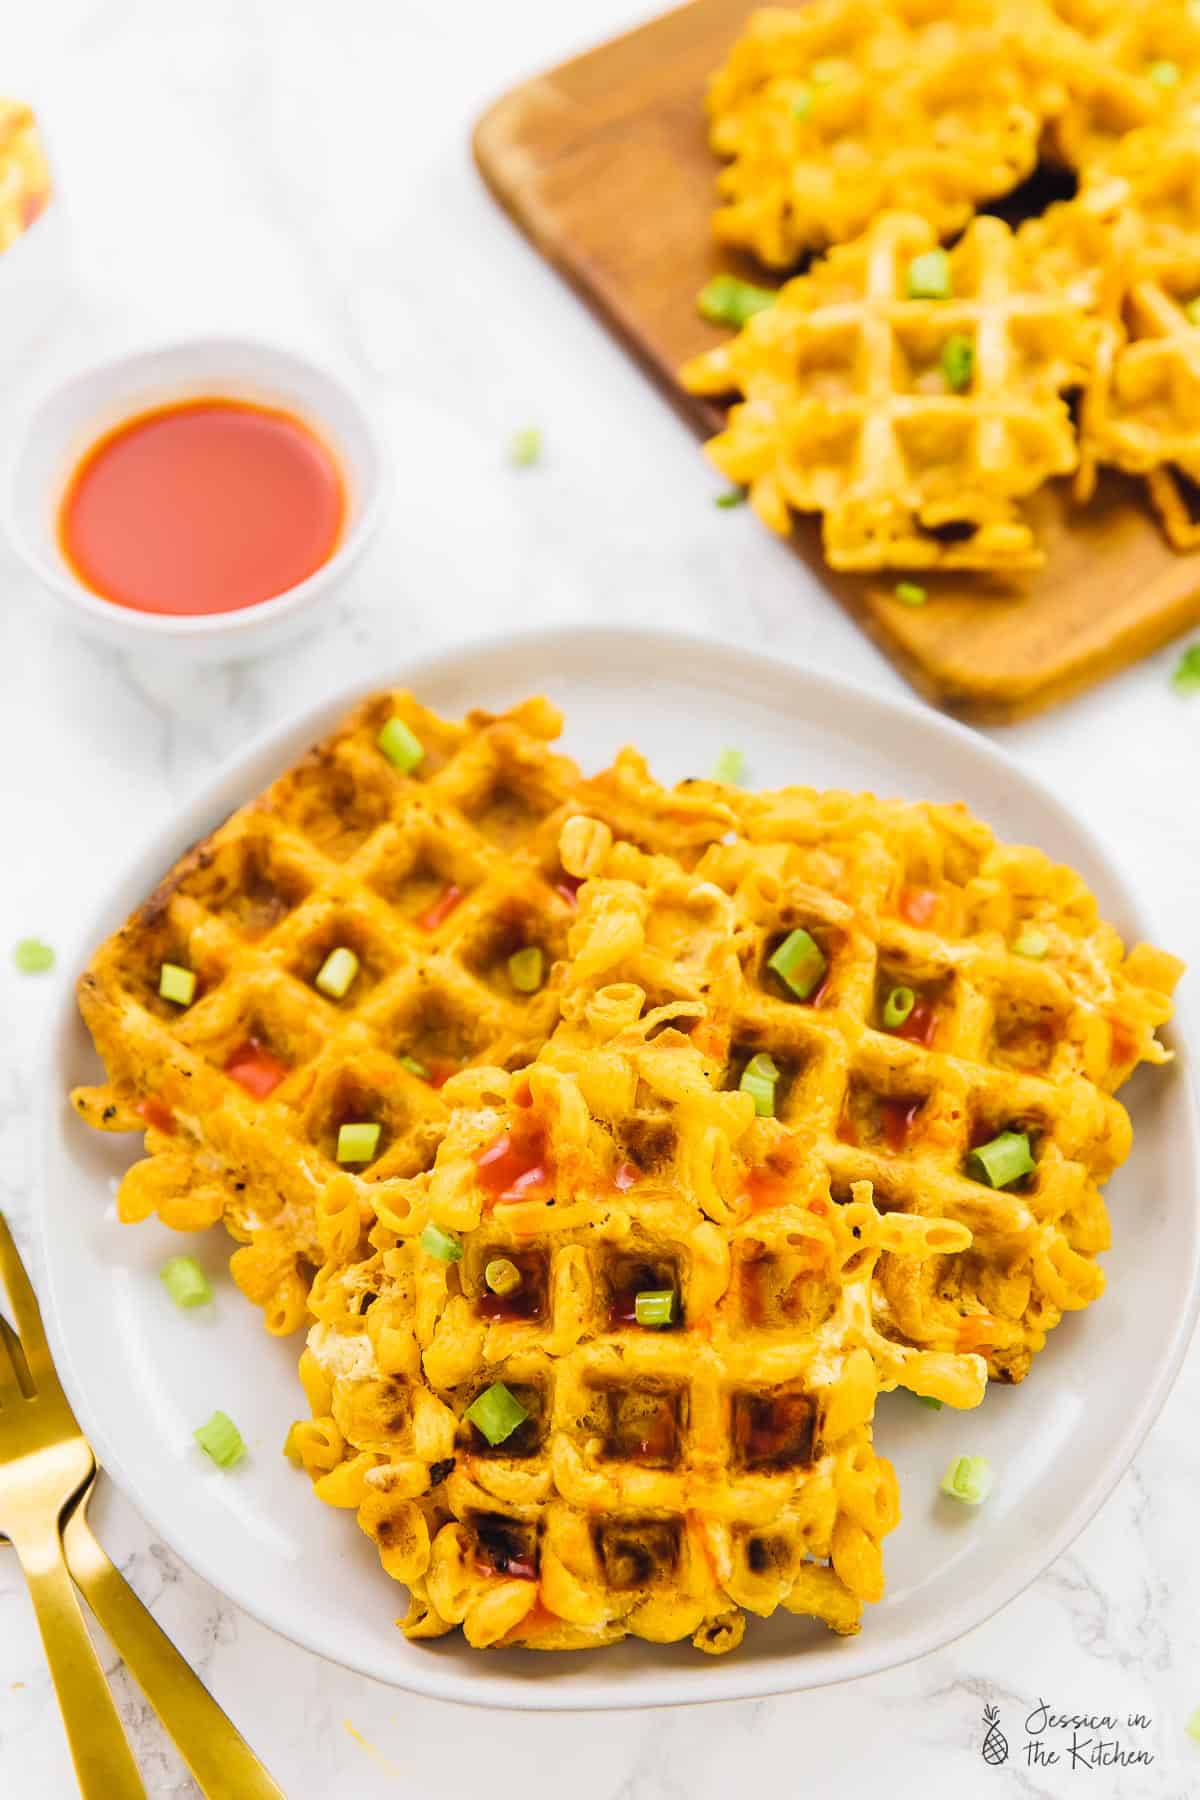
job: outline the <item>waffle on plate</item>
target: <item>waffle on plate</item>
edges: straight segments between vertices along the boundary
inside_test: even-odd
[[[368,699],[293,769],[191,851],[93,959],[78,992],[109,1079],[73,1096],[80,1117],[104,1130],[145,1130],[148,1155],[125,1175],[118,1213],[190,1229],[222,1219],[239,1243],[233,1275],[276,1333],[310,1325],[300,1371],[312,1414],[288,1439],[323,1500],[355,1511],[390,1574],[410,1586],[409,1636],[434,1637],[461,1625],[469,1642],[569,1649],[634,1635],[722,1652],[740,1641],[745,1615],[787,1608],[849,1633],[883,1589],[882,1541],[899,1517],[895,1478],[871,1439],[876,1393],[899,1386],[957,1407],[977,1404],[988,1376],[1018,1382],[1061,1315],[1098,1297],[1109,1224],[1098,1186],[1129,1150],[1129,1118],[1112,1095],[1139,1062],[1157,1062],[1179,963],[1144,944],[1127,953],[1079,877],[1033,850],[1004,846],[964,809],[797,788],[757,794],[706,780],[662,788],[632,748],[592,779],[549,747],[561,720],[545,699],[451,726],[400,693]]]

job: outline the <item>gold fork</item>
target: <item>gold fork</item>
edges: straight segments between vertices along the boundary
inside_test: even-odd
[[[164,1725],[208,1800],[286,1800],[225,1714],[110,1561],[87,1525],[86,1508],[95,1482],[96,1464],[57,1379],[33,1290],[4,1219],[0,1213],[0,1283],[7,1291],[17,1332],[0,1316],[0,1535],[10,1539],[25,1572],[56,1689],[81,1791],[86,1800],[146,1800],[144,1789],[71,1584],[71,1575]]]

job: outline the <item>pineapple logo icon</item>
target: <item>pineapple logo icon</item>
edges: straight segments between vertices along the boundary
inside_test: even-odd
[[[981,1747],[981,1753],[985,1762],[991,1766],[1000,1766],[1007,1760],[1009,1753],[1008,1742],[1000,1728],[998,1709],[994,1706],[986,1706],[983,1717],[988,1728]]]

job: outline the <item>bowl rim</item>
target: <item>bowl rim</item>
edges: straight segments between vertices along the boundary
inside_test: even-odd
[[[201,641],[249,634],[283,621],[302,610],[350,569],[381,522],[392,484],[391,460],[382,437],[357,387],[322,360],[289,345],[237,333],[213,333],[159,341],[91,362],[46,385],[24,406],[4,468],[0,524],[19,559],[57,598],[108,630],[141,634],[148,641]],[[118,372],[134,377],[139,367],[161,359],[215,352],[260,357],[275,366],[290,363],[303,368],[336,393],[352,414],[367,446],[371,479],[358,516],[328,559],[309,576],[272,597],[232,611],[194,615],[151,613],[108,600],[61,567],[47,560],[31,542],[17,497],[19,479],[39,418],[57,401],[75,389]]]
[[[375,1663],[344,1657],[277,1607],[248,1603],[230,1594],[223,1569],[206,1552],[184,1544],[169,1515],[143,1511],[142,1495],[127,1503],[199,1577],[276,1634],[335,1665],[409,1693],[486,1709],[527,1712],[636,1711],[757,1699],[845,1684],[907,1665],[956,1643],[1015,1601],[1071,1546],[1113,1493],[1157,1420],[1181,1370],[1200,1311],[1200,1230],[1192,1229],[1187,1306],[1165,1326],[1163,1354],[1135,1412],[1114,1432],[1113,1447],[1067,1516],[1029,1551],[1012,1586],[998,1574],[973,1609],[968,1595],[933,1631],[908,1625],[893,1642],[865,1645],[853,1671],[801,1682],[788,1677],[798,1659],[789,1656],[767,1665],[724,1660],[712,1693],[666,1668],[642,1679],[636,1696],[616,1696],[608,1686],[517,1687],[509,1676],[481,1689],[468,1661],[434,1658],[391,1679]],[[107,917],[119,923],[132,869],[173,844],[181,853],[187,834],[179,822],[244,778],[258,764],[302,736],[308,740],[365,695],[393,684],[418,688],[462,664],[525,650],[554,657],[623,642],[644,666],[716,650],[728,662],[795,678],[848,709],[883,709],[941,735],[948,755],[957,744],[1033,790],[1050,815],[1059,817],[1103,867],[1136,925],[1157,938],[1159,922],[1143,888],[1093,828],[1038,772],[990,739],[932,708],[830,671],[805,666],[796,656],[738,643],[710,632],[587,622],[484,633],[378,668],[370,679],[342,683],[256,734],[207,775],[167,818],[141,834],[89,918]],[[55,1085],[61,1036],[75,1016],[73,984],[48,1022],[35,1066],[31,1228],[37,1238],[47,1329],[63,1385],[76,1405],[76,1372],[60,1332],[61,1307],[44,1198],[49,1183],[51,1134],[61,1124],[61,1097]],[[1177,1042],[1186,1142],[1179,1147],[1190,1163],[1193,1190],[1199,1185],[1200,1108],[1190,1046],[1194,1040],[1192,1000],[1176,995],[1172,1022]],[[93,1432],[98,1458],[116,1483],[125,1471],[105,1425]],[[87,946],[74,941],[62,966],[82,970]]]

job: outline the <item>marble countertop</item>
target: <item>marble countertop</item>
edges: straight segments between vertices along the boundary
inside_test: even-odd
[[[28,387],[105,352],[193,331],[244,329],[320,353],[366,386],[397,461],[396,501],[384,532],[320,632],[281,656],[168,684],[75,637],[1,548],[0,775],[6,853],[0,905],[0,1205],[20,1229],[29,1212],[30,1065],[61,972],[33,980],[14,973],[7,946],[33,932],[66,949],[77,899],[220,760],[263,726],[369,669],[514,623],[651,620],[749,640],[893,692],[903,684],[804,570],[747,515],[713,508],[719,484],[670,410],[490,203],[468,161],[467,128],[484,103],[516,79],[632,22],[646,10],[625,0],[521,0],[451,9],[441,0],[215,0],[189,8],[135,0],[63,0],[26,10],[6,48],[5,89],[32,97],[48,122],[81,270],[72,306],[6,388],[8,414]],[[557,1797],[568,1779],[575,1800],[724,1800],[738,1792],[909,1798],[1094,1794],[1172,1800],[1200,1791],[1200,1751],[1182,1728],[1200,1698],[1200,1561],[1195,1554],[1200,1362],[1194,1351],[1168,1405],[1122,1485],[1069,1553],[1002,1614],[947,1650],[889,1674],[824,1693],[686,1711],[568,1717],[471,1713],[370,1684],[278,1639],[190,1574],[110,1488],[92,1514],[110,1551],[271,1767],[290,1800]],[[1200,959],[1200,820],[1191,786],[1200,742],[1200,709],[1170,692],[1168,650],[1063,711],[996,735],[1099,830],[1155,899],[1166,944]],[[37,1800],[76,1791],[26,1597],[12,1558],[0,1551],[0,1792]],[[1057,1713],[1119,1715],[1121,1741],[1153,1762],[1073,1769],[1064,1732],[1025,1724],[1042,1701]],[[153,1797],[196,1792],[136,1691],[118,1668],[112,1678]],[[512,431],[533,421],[545,432],[544,464],[518,473],[505,458]],[[983,1705],[997,1704],[1013,1753],[1002,1768],[980,1761]],[[1033,1766],[1024,1747],[1031,1733],[1060,1760]]]

